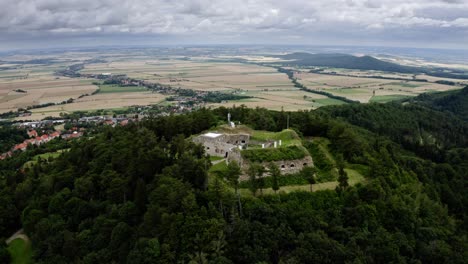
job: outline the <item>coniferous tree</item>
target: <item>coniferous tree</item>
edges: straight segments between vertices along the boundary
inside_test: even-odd
[[[269,171],[271,175],[272,179],[272,188],[275,193],[280,189],[280,187],[278,181],[278,177],[280,177],[281,173],[279,168],[278,167],[275,163],[271,162],[269,165]]]

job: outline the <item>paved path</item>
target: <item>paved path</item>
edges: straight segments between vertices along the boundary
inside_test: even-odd
[[[20,229],[9,238],[5,241],[8,245],[14,240],[18,238],[22,239],[27,242],[29,242],[29,239],[27,235],[25,234],[23,229]]]

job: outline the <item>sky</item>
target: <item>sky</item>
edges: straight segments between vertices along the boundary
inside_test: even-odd
[[[468,49],[468,0],[271,0],[73,0],[0,0],[0,50],[34,49],[64,47],[119,45],[191,45],[214,44],[263,44],[344,45]]]

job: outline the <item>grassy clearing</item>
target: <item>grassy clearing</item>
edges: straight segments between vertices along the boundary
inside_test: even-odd
[[[50,158],[56,158],[62,154],[62,153],[67,151],[70,149],[62,149],[64,150],[59,150],[55,152],[52,152],[41,154],[35,156],[29,161],[24,164],[24,167],[30,167],[34,165],[38,162],[39,159],[46,160],[47,160]]]
[[[280,132],[261,131],[255,130],[253,131],[251,136],[251,140],[258,141],[279,140],[283,141],[282,142],[282,146],[299,145],[301,145],[301,141],[299,137],[295,131],[290,129],[286,129]]]
[[[349,185],[352,186],[365,180],[364,176],[356,170],[346,168],[345,170],[347,173],[349,178],[348,181]],[[310,184],[305,184],[303,185],[299,185],[281,186],[279,191],[276,193],[288,193],[296,191],[310,191]],[[312,191],[329,190],[334,190],[338,185],[338,181],[334,181],[330,182],[318,183],[312,185]],[[252,195],[248,189],[244,188],[239,190],[240,194],[248,196],[248,195]],[[275,193],[272,188],[266,188],[262,190],[263,194],[273,194]]]
[[[20,238],[16,238],[18,239],[15,239],[10,243],[8,247],[8,251],[10,252],[11,258],[11,263],[14,264],[27,264],[32,263],[32,250],[30,242],[24,240]]]
[[[101,85],[100,84],[98,93],[119,93],[138,92],[142,92],[147,91],[147,89],[143,87],[133,86],[128,86],[108,85]]]
[[[223,157],[215,156],[210,156],[210,160],[212,161],[216,161],[224,159]]]
[[[225,162],[221,162],[214,165],[209,169],[208,173],[212,175],[221,174],[222,174],[226,171],[227,167],[227,164]]]

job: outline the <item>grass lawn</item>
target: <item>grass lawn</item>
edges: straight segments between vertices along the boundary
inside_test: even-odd
[[[216,161],[224,159],[223,157],[215,156],[210,156],[210,160],[212,161]]]
[[[144,87],[132,86],[124,87],[116,85],[99,85],[99,89],[100,88],[98,93],[114,93],[133,92],[143,92],[148,90]]]
[[[278,132],[263,131],[255,130],[252,133],[251,140],[258,141],[277,140],[281,140],[282,142],[282,146],[297,145],[302,145],[299,137],[294,130],[289,129],[285,129],[284,131]]]
[[[348,182],[350,186],[354,185],[365,180],[364,176],[355,170],[346,168],[345,170],[348,175]],[[296,191],[310,191],[310,184],[300,185],[281,186],[278,192],[290,193]],[[326,190],[334,190],[338,184],[337,180],[336,181],[328,182],[313,184],[312,187],[313,191]],[[252,195],[249,189],[245,188],[239,189],[240,195]],[[267,188],[263,190],[263,194],[274,194],[273,188]]]
[[[8,247],[8,252],[9,250],[12,260],[12,264],[23,264],[32,263],[32,250],[30,242],[28,242],[20,238],[17,238],[10,243]]]

